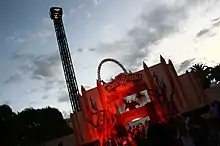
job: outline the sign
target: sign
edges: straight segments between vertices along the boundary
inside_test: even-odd
[[[116,78],[105,87],[108,92],[110,92],[116,88],[116,87],[124,85],[128,82],[132,82],[141,81],[142,79],[142,74],[126,74],[122,73],[115,77]]]

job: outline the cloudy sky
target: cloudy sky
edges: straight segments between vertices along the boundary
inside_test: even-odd
[[[13,0],[0,0],[0,16],[1,20],[0,35],[0,72],[0,104],[6,103],[10,105],[16,112],[28,107],[42,108],[40,107],[50,106],[58,108],[66,114],[71,110],[60,62],[54,30],[52,22],[49,18],[49,8],[52,6],[62,6],[64,10],[64,22],[79,85],[84,85],[87,89],[95,86],[97,75],[97,67],[101,60],[108,57],[115,58],[124,64],[126,68],[134,71],[138,69],[142,66],[142,61],[144,61],[150,66],[159,62],[159,55],[162,54],[166,59],[171,58],[179,73],[184,72],[192,63],[203,62],[209,65],[214,65],[220,62],[220,40],[220,0],[61,0],[40,0],[36,1],[24,0],[15,1]],[[120,72],[120,68],[116,65],[112,63],[105,63],[100,74],[103,79],[107,79],[115,75]]]

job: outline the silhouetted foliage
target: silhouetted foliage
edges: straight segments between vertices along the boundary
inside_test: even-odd
[[[13,145],[14,143],[15,142],[11,139],[13,138],[12,133],[15,132],[15,125],[13,125],[13,121],[15,116],[15,112],[14,114],[12,110],[8,105],[1,105],[0,108],[0,134],[1,132],[0,139],[0,145]]]
[[[4,105],[0,106],[0,134],[1,132],[0,141],[0,145],[3,146],[13,146],[17,145],[22,146],[34,146],[45,142],[62,136],[71,134],[73,132],[72,131],[64,119],[60,111],[54,108],[46,107],[48,108],[38,109],[28,108],[18,113],[17,114],[13,113],[12,109],[7,105]]]
[[[220,81],[220,64],[218,65],[216,65],[216,66],[212,68],[211,73],[211,79],[215,79],[216,81]]]
[[[200,80],[204,89],[209,88],[211,84],[211,75],[212,69],[209,67],[203,64],[199,63],[194,65],[190,68],[190,69],[196,73],[196,75]]]
[[[194,65],[190,68],[190,69],[195,72],[197,76],[200,80],[202,84],[204,89],[209,88],[211,84],[214,80],[216,81],[220,81],[220,64],[216,65],[217,66],[211,67],[207,66],[201,63],[199,63]]]
[[[157,99],[157,100],[161,102],[163,107],[167,107],[168,113],[168,115],[173,114],[178,112],[176,107],[174,103],[174,99],[175,91],[174,83],[172,81],[170,84],[170,94],[168,94],[168,90],[167,86],[163,80],[163,78],[161,78],[157,75],[154,72],[152,76],[156,84],[156,87],[155,96]]]

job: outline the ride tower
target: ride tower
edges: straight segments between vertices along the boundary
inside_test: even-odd
[[[81,111],[81,108],[79,100],[79,92],[76,77],[74,70],[72,61],[68,44],[62,19],[63,11],[61,7],[51,7],[50,10],[50,17],[53,21],[55,29],[56,36],[60,54],[60,56],[62,63],[64,73],[67,87],[69,94],[70,101],[71,103],[72,109],[74,112],[78,112]]]

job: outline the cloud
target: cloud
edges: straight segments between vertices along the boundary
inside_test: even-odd
[[[49,16],[42,19],[42,27],[49,28],[50,28],[54,25],[52,25],[52,21]]]
[[[142,61],[146,59],[152,52],[151,48],[164,38],[165,38],[174,33],[179,31],[178,23],[186,17],[186,7],[185,3],[181,5],[170,5],[166,3],[160,3],[145,9],[142,14],[137,20],[137,24],[130,30],[124,38],[120,40],[113,43],[105,43],[101,44],[98,48],[98,52],[107,56],[114,56],[114,58],[119,58],[122,62],[127,64],[131,70],[137,69],[142,63]],[[148,3],[151,4],[153,3]]]
[[[82,53],[86,51],[93,52],[97,51],[97,49],[95,48],[87,48],[89,49],[85,48],[79,48],[76,50],[78,53]]]
[[[180,63],[179,68],[178,66],[177,72],[180,73],[184,72],[189,69],[190,66],[195,63],[194,60],[195,62],[195,58],[191,58],[193,59],[188,59]]]
[[[47,95],[45,95],[41,98],[44,99],[48,99],[50,97]]]
[[[11,43],[17,45],[25,44],[28,43],[30,44],[36,42],[34,43],[39,43],[43,44],[48,41],[49,38],[53,35],[53,31],[50,29],[49,29],[44,28],[39,31],[35,32],[29,31],[19,33],[15,33],[14,35],[6,37],[6,43]]]
[[[3,82],[5,83],[3,84],[18,84],[23,81],[21,80],[23,79],[21,74],[15,74],[11,76]]]
[[[24,54],[20,52],[22,51],[18,51],[13,53],[12,54],[12,59],[16,61],[26,62],[32,59],[33,57],[34,59],[34,55],[32,54]]]
[[[189,31],[186,32],[187,26],[184,26],[189,24],[193,25],[193,21],[202,14],[208,12],[204,10],[210,9],[218,2],[214,0],[210,1],[206,0],[187,0],[181,1],[173,0],[171,1],[167,0],[157,1],[158,2],[152,1],[146,2],[147,5],[144,9],[141,15],[136,19],[136,23],[133,28],[129,30],[123,38],[112,43],[102,43],[97,47],[97,51],[100,55],[115,58],[127,66],[130,70],[134,70],[138,69],[142,66],[142,62],[150,59],[152,60],[154,56],[159,56],[160,53],[165,51],[159,49],[162,45],[162,49],[167,40],[176,36],[180,36],[180,33],[188,35],[186,40],[193,43],[194,39],[189,39],[194,35],[196,35],[196,29],[192,30],[189,35]],[[197,14],[195,8],[202,9]],[[167,47],[172,47],[172,45],[168,43]],[[215,34],[211,32],[210,36],[214,36]],[[172,54],[171,51],[168,56]],[[172,50],[171,48],[167,50]]]
[[[197,33],[196,37],[201,37],[205,35],[210,32],[210,29],[203,29]]]
[[[216,22],[220,21],[220,17],[216,17],[218,18],[215,18],[211,21]]]
[[[64,91],[60,93],[58,97],[58,102],[62,102],[60,103],[64,102],[68,102],[69,104],[69,94],[68,96],[67,92]]]
[[[83,3],[77,6],[78,9],[83,9],[85,6],[85,4]]]
[[[57,74],[61,72],[61,65],[59,55],[58,53],[55,53],[48,56],[49,55],[42,55],[34,58],[31,62],[32,63],[30,68],[31,74],[31,78],[34,79],[47,79],[49,80],[55,78],[53,77],[61,76]]]
[[[218,22],[214,22],[213,26],[217,27],[220,26],[220,21],[216,21]]]
[[[68,12],[70,15],[74,14],[77,10],[73,8],[68,10],[70,11]]]
[[[98,6],[100,4],[100,0],[93,0],[95,5]]]
[[[58,53],[52,53],[54,54],[47,55],[43,55],[33,58],[35,59],[30,60],[30,66],[23,67],[24,69],[29,71],[29,74],[31,79],[39,81],[43,81],[44,85],[44,90],[48,92],[48,91],[53,90],[59,91],[65,89],[66,89],[65,82],[63,75],[62,67],[59,55]]]
[[[112,43],[116,41],[116,40],[120,40],[123,35],[123,31],[122,33],[121,30],[116,26],[118,25],[113,24],[109,24],[105,26],[101,29],[101,33],[100,35],[102,39],[101,40],[102,43]]]
[[[50,37],[53,36],[53,30],[43,29],[43,30],[38,32],[37,35],[38,38],[35,39],[39,39],[41,43],[43,43],[47,42]]]
[[[90,48],[89,51],[92,52],[97,50],[94,48]]]
[[[25,74],[26,78],[24,79],[27,79],[39,82],[41,85],[41,89],[38,89],[42,91],[42,90],[46,92],[47,94],[42,97],[42,99],[47,99],[51,95],[52,95],[56,98],[58,102],[69,102],[65,80],[62,68],[62,66],[60,58],[59,53],[56,52],[48,54],[42,55],[38,55],[21,52],[16,52],[12,54],[12,59],[17,62],[19,62],[20,67],[19,70],[22,74]],[[11,82],[16,79],[20,82],[20,77],[22,83],[23,79],[25,78],[21,78],[22,76],[13,76],[6,81],[5,80],[6,83]],[[78,51],[82,51],[80,48]],[[30,93],[25,93],[28,94]]]
[[[5,42],[8,43],[13,43],[19,45],[23,44],[24,43],[28,42],[28,39],[24,37],[20,36],[19,36],[15,34],[16,35],[6,37]]]
[[[217,18],[216,18],[211,21],[211,25],[207,28],[204,28],[199,31],[196,36],[197,38],[206,37],[210,37],[214,36],[216,31],[214,30],[220,26],[220,17],[219,17]]]
[[[31,106],[36,104],[38,102],[36,101],[32,101],[28,104]]]
[[[87,18],[90,19],[92,15],[90,12],[87,12]]]
[[[70,118],[70,115],[71,111],[62,111],[62,112],[64,119],[69,118]]]
[[[59,78],[54,77],[54,79],[46,80],[48,79],[43,80],[44,82],[44,87],[43,87],[46,92],[47,90],[47,92],[51,90],[55,90],[59,92],[60,91],[64,89],[66,89],[66,85],[63,75],[62,78],[59,79]]]
[[[78,48],[77,51],[81,53],[82,52],[85,50],[82,48]]]
[[[17,52],[12,54],[12,59],[19,63],[20,67],[19,70],[20,74],[17,74],[13,75],[4,82],[7,83],[13,83],[22,82],[23,80],[22,75],[25,74],[26,78],[37,81],[40,81],[44,83],[43,87],[45,91],[54,90],[60,90],[64,88],[65,88],[65,84],[60,58],[58,53],[52,53],[47,55],[43,55],[35,56],[34,54],[30,54]]]
[[[50,20],[49,16],[42,19],[39,27],[41,28],[36,31],[29,30],[23,31],[24,30],[15,32],[11,35],[6,37],[5,41],[7,42],[5,43],[11,43],[17,45],[27,44],[32,44],[33,42],[38,43],[44,44],[44,43],[48,41],[51,36],[53,36],[54,32],[54,31],[51,19]]]
[[[212,26],[215,27],[219,27],[220,25],[220,17],[213,19],[213,23]]]
[[[3,103],[3,104],[10,105],[12,103],[8,100],[5,100]]]

